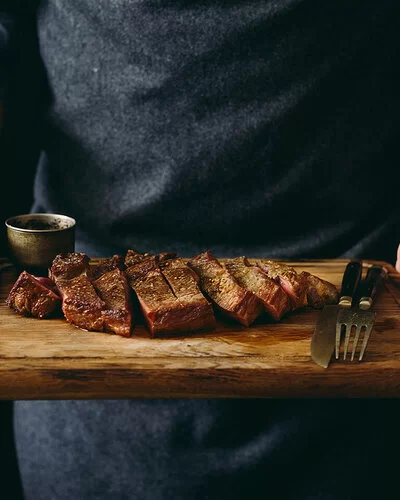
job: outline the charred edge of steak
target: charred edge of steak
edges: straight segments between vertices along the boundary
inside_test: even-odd
[[[264,309],[262,302],[257,298],[255,294],[241,287],[235,279],[223,265],[212,255],[209,250],[200,254],[188,261],[188,265],[198,274],[200,281],[200,288],[223,313],[238,321],[245,326],[249,326],[259,316],[263,313]]]
[[[143,254],[137,252],[131,249],[129,249],[126,253],[124,260],[125,269],[134,266],[139,263],[143,260],[149,258],[147,257],[152,257],[156,259],[156,262],[161,263],[168,260],[176,257],[178,253],[174,252],[163,252],[156,254],[152,255],[147,253]]]
[[[90,275],[89,258],[85,253],[68,253],[66,254],[60,254],[55,257],[49,271],[49,278],[56,281],[58,277],[62,277],[64,279],[70,279],[85,274]]]
[[[281,286],[290,299],[292,310],[294,310],[305,307],[308,303],[307,298],[307,284],[303,277],[296,272],[294,268],[283,264],[268,260],[262,260],[257,262],[258,267]]]
[[[115,269],[124,270],[124,257],[120,255],[115,255],[111,257],[103,260],[98,264],[91,269],[91,280],[95,280],[99,278],[104,274]]]
[[[7,307],[24,316],[29,316],[36,317],[41,319],[49,317],[60,313],[61,300],[59,294],[54,292],[55,285],[47,278],[38,278],[25,271],[23,271],[14,284],[6,300]]]
[[[131,287],[139,280],[143,279],[146,275],[146,274],[152,270],[157,269],[158,265],[156,256],[152,256],[148,255],[135,264],[125,269],[125,274]]]
[[[105,309],[102,313],[104,324],[104,330],[110,332],[126,337],[130,336],[133,322],[133,314],[130,293],[130,288],[128,284],[126,276],[120,268],[117,267],[104,273],[95,280],[92,283],[96,291],[105,304]]]
[[[104,322],[102,312],[105,308],[105,303],[101,300],[96,291],[89,278],[90,273],[89,268],[89,259],[86,254],[78,253],[72,253],[64,255],[59,255],[54,260],[50,272],[60,292],[62,299],[62,310],[67,321],[83,330],[102,331]]]
[[[199,287],[199,277],[195,271],[187,265],[182,258],[169,258],[169,259],[159,264],[161,271],[171,288],[176,297],[181,300],[192,300],[193,296],[206,303],[211,304],[203,294]]]
[[[196,329],[208,330],[216,328],[216,321],[213,309],[212,303],[208,301],[201,291],[198,285],[199,281],[198,275],[186,264],[182,258],[170,258],[161,264],[161,271],[175,296],[181,303],[192,306],[191,321],[196,323]]]
[[[318,308],[322,308],[324,305],[335,304],[337,303],[339,298],[339,294],[338,290],[335,285],[329,282],[307,272],[303,271],[301,274],[304,280],[307,284],[307,297],[308,303],[311,307]]]
[[[128,249],[124,258],[124,264],[126,268],[132,267],[133,266],[137,264],[147,256],[149,255],[147,254],[142,254],[132,249]]]
[[[259,267],[251,265],[246,257],[242,256],[233,259],[229,259],[224,265],[232,275],[238,282],[240,286],[254,293],[262,302],[266,312],[271,317],[276,321],[280,320],[284,315],[291,310],[289,298],[279,284],[265,274]]]
[[[158,254],[157,255],[157,260],[159,264],[161,264],[169,260],[174,259],[177,257],[177,252],[162,252]]]

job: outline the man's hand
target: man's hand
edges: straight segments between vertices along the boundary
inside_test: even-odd
[[[400,244],[397,251],[397,252],[396,270],[399,272],[400,272]]]

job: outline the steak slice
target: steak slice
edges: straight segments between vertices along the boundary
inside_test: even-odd
[[[137,264],[128,268],[125,272],[129,283],[136,294],[145,320],[150,333],[152,337],[183,332],[188,332],[206,329],[210,326],[203,319],[199,320],[198,303],[189,300],[185,301],[178,299],[164,277],[158,264],[158,256],[148,256]]]
[[[314,275],[304,271],[300,273],[307,285],[307,297],[308,303],[311,307],[318,308],[322,308],[324,305],[335,304],[337,303],[339,298],[339,294],[338,290],[335,285]]]
[[[36,277],[24,270],[19,276],[12,288],[6,300],[7,307],[24,316],[30,316],[42,319],[50,316],[60,311],[61,299],[57,292],[55,285],[49,278],[40,277]]]
[[[151,255],[147,253],[143,254],[137,252],[131,249],[129,249],[126,254],[124,260],[124,264],[126,268],[131,267],[137,264],[143,260],[149,257],[155,257],[158,262],[162,262],[169,259],[176,257],[177,253],[175,252],[163,252],[155,255]]]
[[[89,258],[83,253],[69,253],[59,255],[54,259],[50,270],[50,274],[57,286],[62,298],[62,309],[66,320],[75,326],[85,330],[102,331],[104,322],[103,313],[105,309],[105,302],[99,298],[90,280]]]
[[[198,330],[213,329],[216,325],[216,321],[212,304],[203,295],[198,285],[199,278],[195,272],[190,268],[186,264],[182,258],[170,258],[161,263],[161,271],[177,299],[184,304],[190,305],[193,310],[193,315],[192,320],[194,329]]]
[[[258,267],[268,275],[272,279],[278,283],[289,297],[291,304],[292,310],[295,310],[304,307],[308,304],[307,297],[307,292],[308,286],[304,277],[299,274],[290,266],[269,260],[261,260],[257,262]]]
[[[136,250],[128,249],[125,256],[124,260],[124,264],[126,268],[136,265],[138,263],[146,257],[146,254],[142,254],[135,251]]]
[[[125,275],[121,268],[125,260],[120,256],[113,256],[112,258],[106,259],[97,265],[93,271],[93,275],[95,278],[92,283],[98,295],[105,302],[105,308],[102,312],[104,322],[103,327],[104,331],[112,332],[125,337],[129,337],[131,333],[133,318],[132,306],[130,294],[131,294],[130,288]]]
[[[223,267],[215,257],[214,258],[209,250],[200,254],[188,261],[188,265],[196,272],[199,277],[200,288],[213,302],[223,313],[238,321],[245,326],[249,326],[264,310],[263,304],[254,293],[241,287],[236,280],[225,267]]]
[[[266,275],[259,267],[251,265],[245,256],[227,260],[225,266],[233,277],[236,279],[240,286],[254,293],[262,302],[267,313],[275,320],[280,320],[284,314],[291,310],[289,298],[280,285]]]
[[[107,272],[115,269],[119,269],[124,270],[124,257],[120,255],[115,255],[111,257],[101,260],[100,263],[93,267],[90,274],[93,281],[97,279]]]

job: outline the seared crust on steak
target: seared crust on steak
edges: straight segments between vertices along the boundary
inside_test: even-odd
[[[210,324],[209,314],[204,314],[204,307],[202,303],[200,309],[198,301],[182,300],[177,297],[164,277],[158,264],[158,260],[157,256],[149,256],[137,264],[128,268],[125,272],[129,283],[136,294],[146,323],[152,337],[183,332],[188,332],[209,329],[215,326],[214,322]]]
[[[308,303],[311,307],[318,308],[322,308],[324,305],[335,304],[337,303],[339,298],[339,294],[338,290],[335,285],[329,282],[307,272],[304,271],[300,274],[307,285],[307,297]]]
[[[126,268],[130,267],[135,265],[145,258],[148,255],[139,253],[132,249],[128,249],[125,256],[124,260],[124,264]]]
[[[61,254],[56,256],[49,271],[49,277],[55,281],[58,278],[65,280],[71,279],[78,276],[86,275],[90,275],[89,258],[85,253],[75,253]]]
[[[24,316],[33,316],[41,319],[51,316],[60,311],[61,299],[56,290],[54,283],[49,278],[39,278],[34,276],[26,271],[23,271],[13,286],[6,300],[7,307]]]
[[[152,255],[148,253],[142,254],[135,251],[136,250],[129,249],[126,253],[124,260],[125,269],[131,267],[148,258],[148,257],[152,257],[159,263],[163,262],[169,259],[175,258],[178,254],[175,252],[164,252],[157,254]]]
[[[107,258],[103,260],[98,264],[91,269],[91,280],[95,280],[107,272],[117,269],[124,270],[124,257],[120,255],[115,255],[110,258]]]
[[[164,277],[167,281],[175,296],[181,303],[189,305],[193,308],[193,316],[191,320],[195,325],[195,329],[213,329],[216,325],[216,321],[213,310],[212,304],[203,295],[198,285],[199,278],[195,272],[186,264],[182,258],[169,258],[160,264],[161,270]]]
[[[261,260],[257,262],[258,267],[268,275],[272,279],[278,283],[289,297],[293,311],[294,310],[307,306],[307,284],[303,277],[296,272],[294,268],[280,263],[269,260]]]
[[[75,326],[85,330],[103,331],[103,315],[102,313],[105,309],[105,303],[98,296],[89,278],[90,274],[89,265],[89,259],[84,253],[70,253],[68,254],[60,254],[54,260],[51,267],[50,274],[54,280],[60,292],[62,299],[62,309],[66,320]]]
[[[265,274],[259,267],[251,265],[245,256],[235,258],[225,261],[225,266],[233,277],[236,279],[240,286],[254,293],[262,302],[267,313],[276,321],[281,319],[284,314],[291,310],[290,300],[279,284]]]
[[[101,312],[104,320],[103,330],[112,332],[122,336],[129,337],[131,333],[133,316],[132,311],[131,296],[130,298],[131,291],[125,275],[121,268],[125,260],[120,256],[114,256],[103,261],[94,269],[93,274],[96,278],[92,283],[96,291],[105,304],[105,310]]]
[[[199,276],[201,289],[223,313],[238,321],[245,326],[249,326],[264,310],[264,306],[254,293],[241,287],[233,276],[229,272],[226,268],[222,266],[216,258],[212,256],[211,251],[206,251],[189,260],[188,264]]]

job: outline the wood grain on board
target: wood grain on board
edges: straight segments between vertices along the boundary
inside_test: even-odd
[[[81,331],[61,319],[38,319],[21,317],[7,308],[5,299],[17,276],[13,268],[5,268],[0,275],[0,399],[101,399],[142,398],[173,398],[328,397],[400,397],[400,276],[391,265],[384,263],[389,271],[389,279],[375,301],[377,319],[363,362],[334,360],[327,370],[318,366],[310,358],[310,342],[318,314],[318,310],[306,309],[293,313],[277,323],[263,319],[246,328],[228,319],[219,319],[217,329],[213,332],[179,336],[162,339],[151,339],[142,324],[137,325],[130,339],[105,333]],[[291,261],[297,271],[308,271],[339,286],[347,260]],[[376,263],[368,260],[365,265]]]

